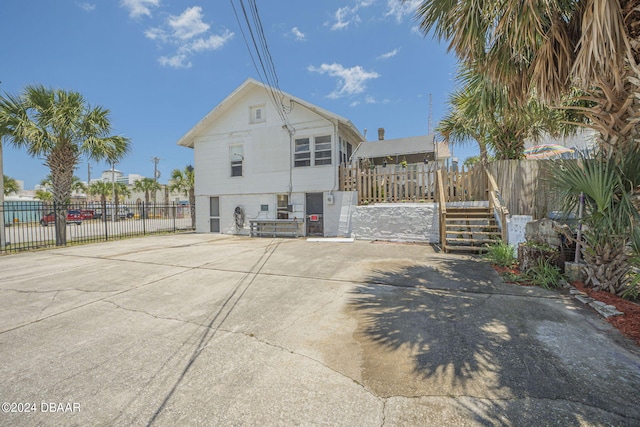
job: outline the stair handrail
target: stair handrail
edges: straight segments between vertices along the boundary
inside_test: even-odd
[[[503,204],[500,195],[500,190],[495,179],[489,170],[485,166],[485,172],[488,180],[489,206],[499,217],[500,222],[501,236],[502,241],[506,243],[507,241],[507,225],[506,221],[509,214],[508,209]]]
[[[443,180],[442,169],[438,168],[436,172],[437,184],[437,196],[439,208],[439,224],[440,238],[443,249],[445,249],[446,239],[445,219],[446,217],[446,201],[444,189]]]

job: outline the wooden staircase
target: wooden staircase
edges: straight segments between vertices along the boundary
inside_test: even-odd
[[[443,220],[441,224],[445,228],[442,231],[442,248],[444,252],[457,251],[465,251],[480,252],[497,240],[501,238],[501,232],[494,217],[492,208],[487,207],[447,207],[443,215]]]

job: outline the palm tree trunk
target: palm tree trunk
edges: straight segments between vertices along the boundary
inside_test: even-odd
[[[56,246],[62,246],[66,245],[66,217],[75,167],[77,163],[77,154],[75,153],[71,144],[62,144],[53,149],[44,163],[50,168],[51,174],[51,184],[53,188],[53,198],[56,218],[55,225],[55,230]]]
[[[195,199],[195,192],[193,188],[189,190],[188,195],[190,206],[190,211],[192,224],[192,228],[196,229],[195,228],[196,224],[196,220]]]

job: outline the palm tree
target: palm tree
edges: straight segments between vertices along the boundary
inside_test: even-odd
[[[5,196],[6,196],[12,193],[17,193],[20,191],[20,187],[15,179],[6,175],[3,175],[3,192]]]
[[[623,159],[607,158],[586,159],[579,163],[572,161],[560,161],[560,167],[551,168],[552,184],[561,191],[565,203],[564,212],[574,211],[582,194],[585,201],[585,216],[583,220],[585,227],[582,253],[586,262],[585,270],[588,278],[586,284],[598,290],[604,290],[619,295],[624,295],[627,291],[625,280],[631,268],[629,247],[640,248],[640,213],[633,193],[640,185],[640,147],[627,152]]]
[[[88,190],[89,194],[94,195],[100,196],[100,200],[102,208],[102,219],[106,221],[107,211],[106,207],[107,199],[113,193],[112,189],[112,185],[110,182],[98,181],[93,181],[89,186]]]
[[[113,194],[115,198],[114,200],[115,208],[115,218],[117,219],[119,211],[118,206],[119,208],[119,200],[121,195],[123,198],[130,197],[131,192],[126,184],[119,182],[115,182],[113,188]]]
[[[170,191],[178,191],[183,193],[189,200],[192,225],[195,229],[196,216],[195,207],[195,174],[193,166],[189,165],[182,170],[176,169],[172,170],[171,178],[169,182],[169,187]]]
[[[35,198],[45,202],[52,202],[53,200],[53,194],[47,190],[39,189],[37,190],[36,191]]]
[[[72,175],[71,193],[83,193],[87,191],[88,187],[82,182],[80,178],[74,175],[73,177]],[[52,189],[52,178],[50,173],[45,178],[41,180],[40,185],[48,189]],[[67,204],[69,201],[67,199]]]
[[[436,37],[446,40],[459,59],[498,85],[507,87],[514,100],[520,103],[527,100],[531,94],[543,101],[558,105],[564,95],[570,94],[573,85],[584,91],[582,99],[591,102],[591,106],[574,106],[589,119],[585,125],[596,129],[600,134],[599,146],[606,157],[623,157],[625,151],[640,144],[637,139],[640,116],[637,98],[640,94],[640,30],[637,24],[640,20],[640,11],[637,7],[637,0],[587,0],[532,2],[516,0],[479,2],[468,0],[425,0],[419,6],[416,13],[421,31],[426,35],[433,31]]]
[[[153,192],[155,201],[155,193],[162,188],[161,187],[156,180],[146,177],[139,180],[135,181],[133,188],[136,191],[144,192],[145,196],[145,208],[148,207],[150,200],[150,193]]]
[[[71,192],[73,172],[81,156],[86,156],[89,160],[115,162],[123,157],[129,150],[129,138],[111,135],[111,124],[109,118],[109,110],[99,106],[90,107],[79,92],[56,90],[39,85],[26,87],[20,96],[5,95],[0,97],[0,129],[9,142],[17,147],[26,149],[31,156],[44,158],[51,173],[51,180],[54,203],[61,206],[69,200]],[[56,245],[66,245],[66,213],[62,210],[56,210]]]
[[[449,97],[450,111],[435,129],[447,140],[454,143],[462,143],[474,138],[479,146],[482,163],[486,165],[489,150],[494,151],[496,159],[518,159],[524,157],[524,144],[526,139],[538,140],[545,133],[554,136],[563,136],[575,133],[575,127],[566,123],[578,120],[563,108],[551,109],[531,97],[521,104],[514,105],[507,87],[494,84],[487,76],[477,72],[476,67],[462,65],[458,73],[458,81],[463,85]]]

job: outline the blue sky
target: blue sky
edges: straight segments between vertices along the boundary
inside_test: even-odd
[[[160,182],[166,182],[173,168],[181,168],[193,162],[193,151],[176,145],[177,140],[248,77],[260,79],[254,67],[230,1],[171,0],[2,0],[0,12],[0,92],[17,94],[29,83],[81,92],[89,103],[110,109],[115,133],[131,138],[133,151],[116,167],[126,174],[135,173],[151,177],[153,173],[152,157],[159,157]],[[446,113],[448,95],[453,90],[456,62],[453,54],[446,54],[446,45],[418,33],[413,14],[418,1],[402,3],[398,0],[369,0],[279,1],[257,2],[264,32],[282,90],[349,119],[362,131],[367,128],[367,139],[376,139],[378,127],[385,127],[387,139],[427,134],[428,129],[429,97],[431,93],[433,125]],[[4,174],[25,181],[26,189],[33,188],[48,172],[40,159],[31,158],[23,151],[13,149],[4,143]],[[462,160],[478,153],[473,144],[454,148],[454,154]],[[76,173],[84,181],[87,177],[87,165],[83,160]],[[108,165],[93,164],[91,177],[97,177]]]

